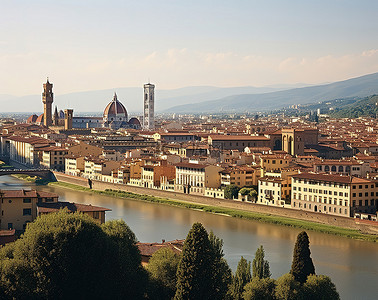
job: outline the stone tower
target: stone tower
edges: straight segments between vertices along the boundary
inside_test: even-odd
[[[53,117],[52,122],[54,126],[58,126],[59,124],[59,116],[57,108],[57,106],[55,106],[55,109]]]
[[[154,85],[150,83],[144,85],[144,104],[143,125],[143,129],[148,130],[153,130],[155,129],[154,116],[154,91],[155,85]]]
[[[48,127],[52,125],[52,108],[53,98],[53,94],[52,90],[53,84],[49,83],[49,81],[47,77],[47,82],[43,84],[43,88],[44,90],[42,94],[42,101],[44,105],[44,125]]]
[[[72,129],[73,117],[73,109],[65,109],[64,114],[65,118],[64,129],[67,130]]]

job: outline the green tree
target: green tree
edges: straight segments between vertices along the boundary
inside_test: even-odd
[[[307,233],[303,231],[298,234],[294,249],[292,265],[290,273],[294,276],[294,279],[302,284],[306,282],[307,278],[310,274],[315,274],[315,269],[310,255],[311,253],[309,247],[309,239]]]
[[[169,299],[173,298],[176,289],[177,279],[176,275],[179,262],[180,262],[181,256],[169,248],[162,248],[154,253],[149,261],[147,268],[151,278],[154,282],[156,286],[153,292],[154,295],[154,299]],[[151,295],[150,298],[153,298]]]
[[[274,300],[275,298],[275,283],[274,279],[269,278],[265,278],[261,279],[257,277],[254,277],[251,282],[250,282],[245,286],[243,295],[243,299],[246,300]]]
[[[302,296],[302,292],[300,283],[295,280],[293,275],[288,273],[287,273],[278,278],[276,282],[275,295],[277,300],[298,300],[303,299]]]
[[[256,201],[258,194],[256,190],[252,188],[249,195],[250,195],[251,198],[255,201]]]
[[[210,230],[209,236],[209,240],[211,249],[212,257],[212,289],[213,294],[211,295],[211,299],[225,299],[227,293],[232,279],[232,272],[227,262],[224,258],[223,247],[223,240],[219,238]]]
[[[244,196],[249,195],[252,189],[250,188],[246,188],[244,187],[240,189],[239,192],[242,196]]]
[[[238,300],[243,299],[242,296],[244,289],[245,285],[251,281],[252,280],[251,271],[251,263],[244,258],[242,256],[238,264],[237,269],[234,276],[233,275],[232,282],[230,287],[229,294],[231,299]]]
[[[126,223],[122,220],[111,220],[101,225],[102,230],[106,233],[110,240],[115,244],[116,252],[116,257],[118,261],[117,266],[113,268],[112,272],[118,280],[114,282],[117,284],[116,289],[119,297],[126,295],[131,298],[138,299],[143,297],[148,280],[148,274],[141,264],[141,258],[139,250],[136,244],[137,240],[135,235]]]
[[[255,254],[255,257],[252,264],[253,273],[253,277],[257,277],[261,279],[264,278],[269,278],[271,275],[270,269],[268,261],[263,258],[265,258],[265,254],[262,244],[257,250]]]
[[[124,280],[119,269],[120,264],[127,261],[120,258],[120,250],[114,240],[110,238],[94,220],[88,216],[78,213],[70,214],[65,211],[38,217],[34,222],[29,224],[24,234],[15,242],[4,247],[0,251],[1,284],[5,295],[10,298],[23,299],[52,299],[117,298],[126,297],[129,293],[134,295],[134,287],[131,282],[122,282],[126,287],[123,294],[119,293],[120,280]],[[124,252],[130,252],[126,248]],[[128,267],[133,264],[127,263]]]
[[[236,198],[238,197],[238,193],[240,189],[239,187],[233,184],[230,184],[224,188],[224,197],[227,199],[231,199]]]
[[[179,300],[184,299],[210,299],[213,294],[212,287],[212,251],[207,231],[205,229],[200,223],[194,223],[184,243],[182,255],[177,272],[177,285],[175,299]]]
[[[306,282],[303,286],[305,297],[306,300],[339,300],[340,298],[338,293],[334,284],[328,276],[320,275],[309,275]]]

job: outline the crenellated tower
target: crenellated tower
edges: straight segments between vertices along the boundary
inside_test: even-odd
[[[52,89],[53,85],[49,81],[47,77],[47,82],[43,84],[43,88],[44,90],[42,94],[42,101],[44,105],[44,124],[47,128],[48,127],[52,125],[52,112],[53,94]]]

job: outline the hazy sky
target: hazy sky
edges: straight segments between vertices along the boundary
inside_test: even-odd
[[[89,90],[143,85],[149,78],[160,88],[173,88],[197,85],[232,86],[258,86],[288,83],[318,83],[338,81],[378,71],[378,1],[318,0],[314,1],[300,0],[273,1],[231,0],[226,1],[194,0],[187,1],[145,0],[121,1],[73,0],[23,0],[0,0],[0,94],[26,95],[40,93],[47,75],[54,84],[54,92],[59,94]]]

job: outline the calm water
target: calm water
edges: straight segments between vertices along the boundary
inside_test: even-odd
[[[38,186],[37,189],[58,193],[60,201],[69,201],[106,207],[113,210],[106,214],[106,219],[124,219],[134,232],[139,240],[143,242],[159,242],[163,239],[168,240],[185,238],[193,222],[201,222],[209,231],[213,230],[216,235],[223,239],[225,257],[234,271],[241,256],[251,261],[258,246],[263,244],[270,265],[273,278],[277,278],[290,270],[293,249],[296,237],[301,230],[251,221],[237,219],[225,216],[215,215],[198,211],[162,205],[90,194],[59,188]],[[324,274],[330,276],[335,283],[342,299],[378,299],[378,243],[365,242],[308,231],[312,256],[317,274]],[[0,189],[19,189],[23,187],[35,188],[34,186],[12,177],[2,176],[0,180]]]

